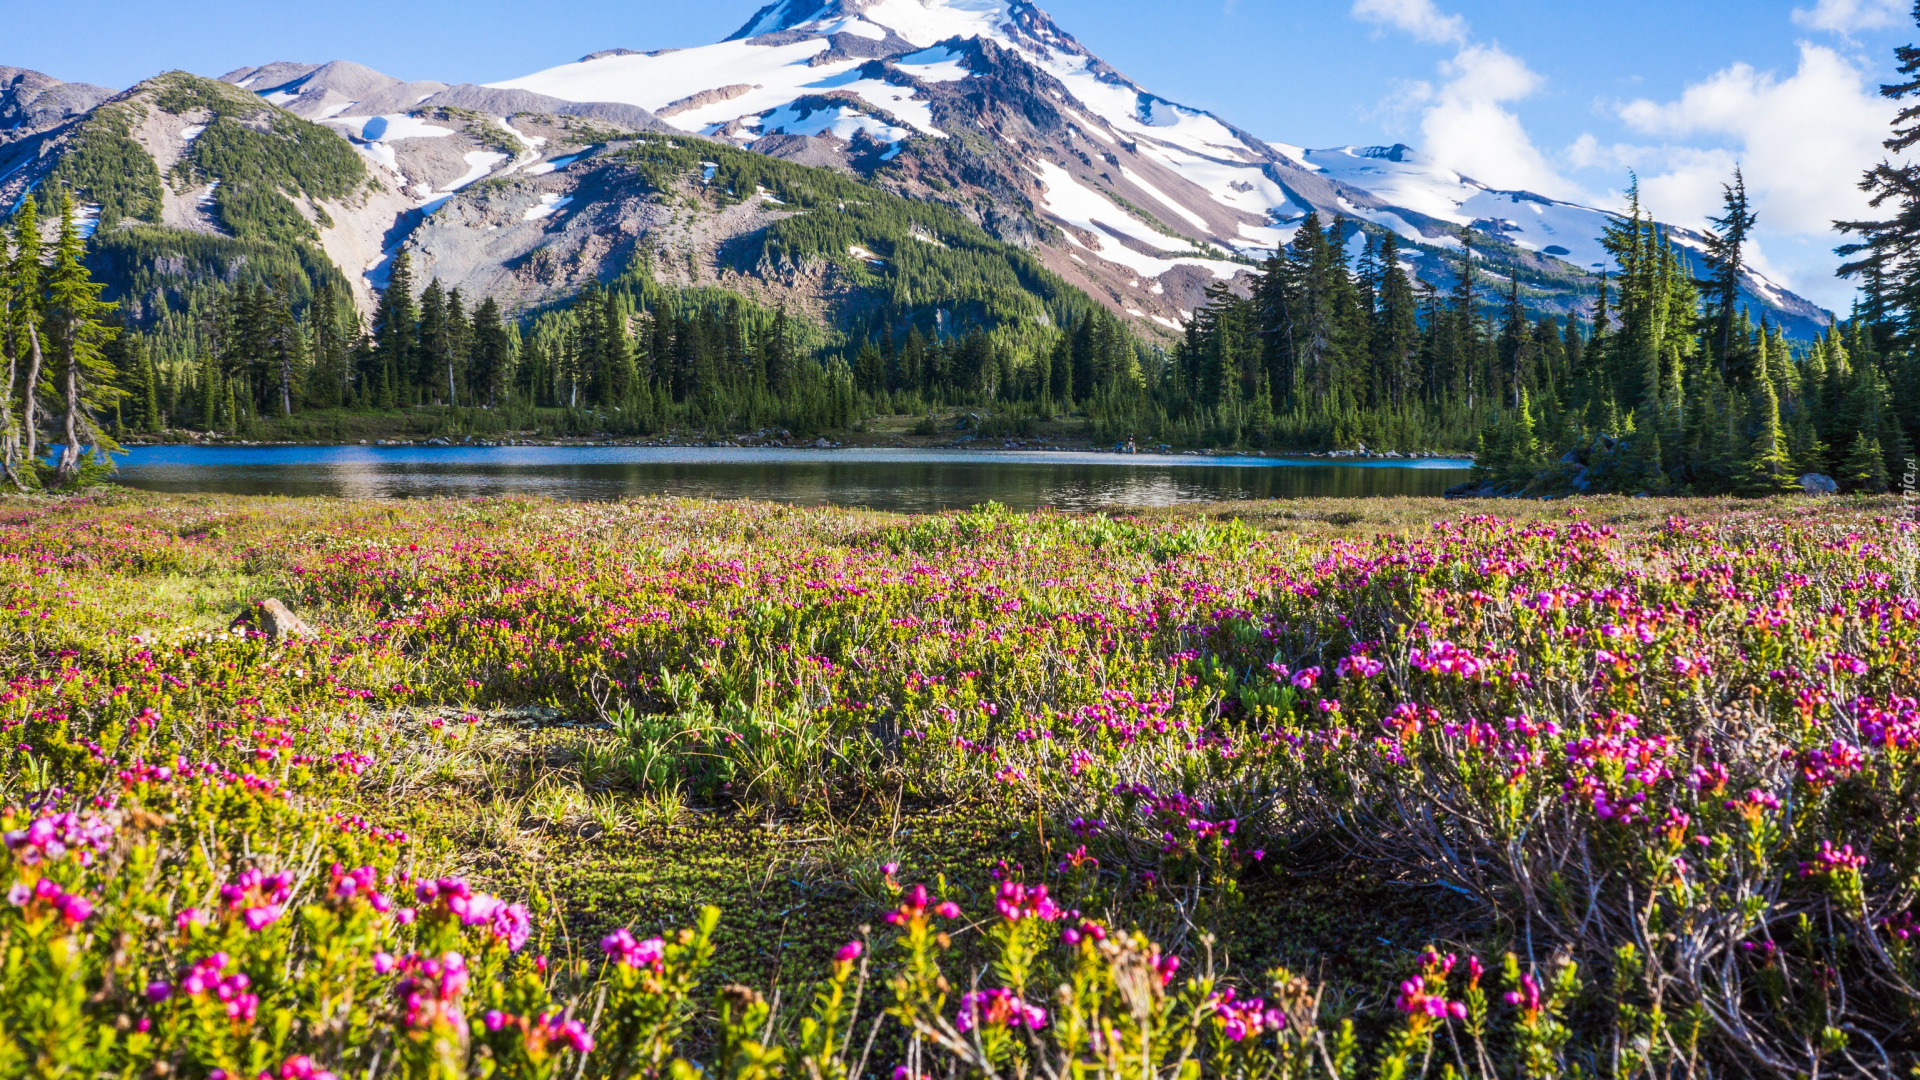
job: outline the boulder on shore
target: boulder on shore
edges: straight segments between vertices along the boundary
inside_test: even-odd
[[[1511,497],[1512,493],[1506,489],[1490,481],[1473,480],[1450,488],[1444,493],[1444,497],[1451,500],[1468,499],[1494,499]]]

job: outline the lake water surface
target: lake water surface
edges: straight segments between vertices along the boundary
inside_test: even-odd
[[[370,497],[469,496],[521,494],[592,500],[659,495],[837,505],[912,512],[965,508],[992,500],[1022,510],[1046,506],[1069,510],[1274,498],[1395,495],[1436,496],[1467,478],[1468,461],[1437,459],[1329,463],[1316,459],[1055,452],[888,449],[813,450],[760,448],[619,447],[162,447],[134,447],[122,462],[119,483],[153,491]]]

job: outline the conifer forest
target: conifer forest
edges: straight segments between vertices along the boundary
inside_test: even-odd
[[[115,438],[192,429],[263,438],[290,431],[325,440],[339,416],[422,417],[434,433],[496,436],[523,431],[615,437],[785,429],[802,437],[847,430],[874,415],[919,415],[952,408],[988,409],[1001,431],[1023,432],[1055,417],[1082,416],[1092,440],[1271,450],[1476,451],[1482,473],[1506,492],[1624,491],[1764,494],[1797,489],[1800,475],[1823,473],[1850,490],[1883,491],[1904,471],[1920,421],[1920,382],[1910,314],[1920,297],[1899,257],[1900,224],[1856,223],[1850,268],[1865,286],[1859,307],[1818,340],[1798,341],[1750,316],[1737,292],[1744,243],[1754,221],[1739,177],[1732,178],[1701,280],[1636,204],[1603,238],[1618,264],[1583,315],[1528,318],[1520,280],[1481,265],[1472,231],[1461,231],[1457,279],[1449,290],[1413,283],[1393,233],[1311,216],[1290,246],[1233,284],[1218,283],[1175,343],[1144,341],[1096,304],[1063,305],[1056,326],[941,318],[938,304],[882,304],[844,326],[806,319],[724,290],[660,285],[645,262],[553,309],[518,313],[415,278],[403,251],[370,319],[357,317],[343,281],[261,281],[192,288],[176,310],[162,295],[141,323],[101,297],[87,270],[86,241],[59,212],[26,199],[6,232],[7,472],[16,484],[31,484],[37,449],[67,438],[110,452]],[[55,482],[74,481],[93,457],[59,461]]]

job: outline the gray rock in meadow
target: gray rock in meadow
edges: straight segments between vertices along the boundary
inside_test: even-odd
[[[1822,495],[1837,494],[1839,489],[1836,480],[1823,474],[1809,473],[1799,477],[1799,482],[1804,493],[1811,495]]]
[[[260,602],[244,619],[251,623],[254,629],[275,641],[281,641],[298,638],[310,638],[315,636],[314,630],[281,601],[276,598],[270,598]]]

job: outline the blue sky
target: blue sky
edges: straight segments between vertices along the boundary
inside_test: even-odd
[[[1695,226],[1717,208],[1718,185],[1742,162],[1762,213],[1757,261],[1796,290],[1829,305],[1845,305],[1852,289],[1832,279],[1830,220],[1866,212],[1853,183],[1878,152],[1892,110],[1873,91],[1891,72],[1891,49],[1919,37],[1902,0],[1614,0],[1610,3],[1519,0],[1052,0],[1041,5],[1096,53],[1158,94],[1210,110],[1264,138],[1309,147],[1403,141],[1486,183],[1614,206],[1631,167],[1641,175],[1648,205],[1664,219]],[[210,75],[263,61],[351,59],[405,78],[484,82],[516,77],[601,49],[691,46],[717,40],[747,21],[758,0],[533,3],[498,0],[340,0],[304,5],[198,0],[190,6],[129,0],[92,0],[82,21],[57,4],[12,4],[1,62],[118,88],[176,66]]]

